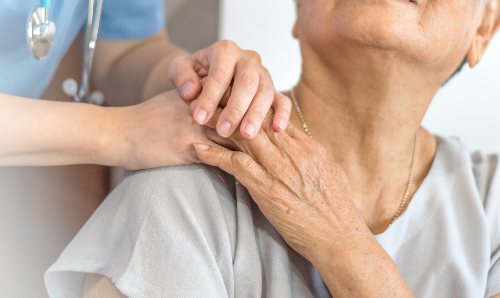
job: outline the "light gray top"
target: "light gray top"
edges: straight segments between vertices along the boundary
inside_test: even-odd
[[[51,297],[81,297],[86,271],[108,276],[124,294],[132,297],[325,297],[329,295],[318,274],[308,262],[289,248],[252,201],[246,190],[227,175],[215,169],[199,165],[142,171],[128,175],[99,208],[45,275],[46,285]],[[500,292],[500,175],[497,157],[475,154],[471,157],[457,140],[438,138],[437,153],[430,172],[401,218],[377,239],[394,260],[417,297],[488,297]]]

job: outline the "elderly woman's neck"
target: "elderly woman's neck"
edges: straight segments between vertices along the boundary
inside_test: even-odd
[[[339,156],[347,163],[365,164],[365,166],[377,168],[377,161],[385,165],[387,160],[397,161],[406,160],[413,144],[414,137],[420,127],[422,119],[431,100],[433,91],[409,77],[389,72],[384,74],[364,72],[338,75],[334,72],[322,72],[317,68],[310,72],[305,68],[301,81],[296,90],[296,94],[304,115],[305,120],[316,139]],[[371,161],[371,165],[366,164],[367,159]]]

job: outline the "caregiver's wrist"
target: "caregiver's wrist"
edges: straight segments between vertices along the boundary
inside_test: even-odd
[[[124,118],[121,112],[122,108],[96,107],[95,115],[97,131],[94,134],[92,155],[93,153],[94,163],[109,166],[121,166],[120,158],[123,154],[125,146],[124,135],[121,128]]]

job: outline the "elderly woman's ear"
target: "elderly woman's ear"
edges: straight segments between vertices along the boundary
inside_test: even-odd
[[[481,17],[481,20],[472,41],[472,43],[467,54],[467,61],[470,67],[474,67],[479,63],[487,48],[491,40],[497,31],[500,27],[500,0],[489,0],[485,7]]]
[[[296,39],[298,39],[298,26],[297,21],[296,21],[293,26],[292,32],[292,36]]]

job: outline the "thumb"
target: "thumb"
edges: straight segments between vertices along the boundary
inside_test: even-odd
[[[239,151],[232,151],[223,147],[204,144],[195,144],[194,147],[199,159],[204,163],[213,166],[218,167],[224,171],[236,177],[237,180],[246,187],[250,189],[262,184],[266,179],[266,175],[262,168],[247,154]]]
[[[174,58],[170,61],[168,65],[168,69],[167,74],[168,79],[173,82],[177,89],[180,95],[186,100],[192,100],[196,98],[200,93],[202,89],[200,79],[194,68],[194,65],[190,57],[190,56],[185,55]]]

